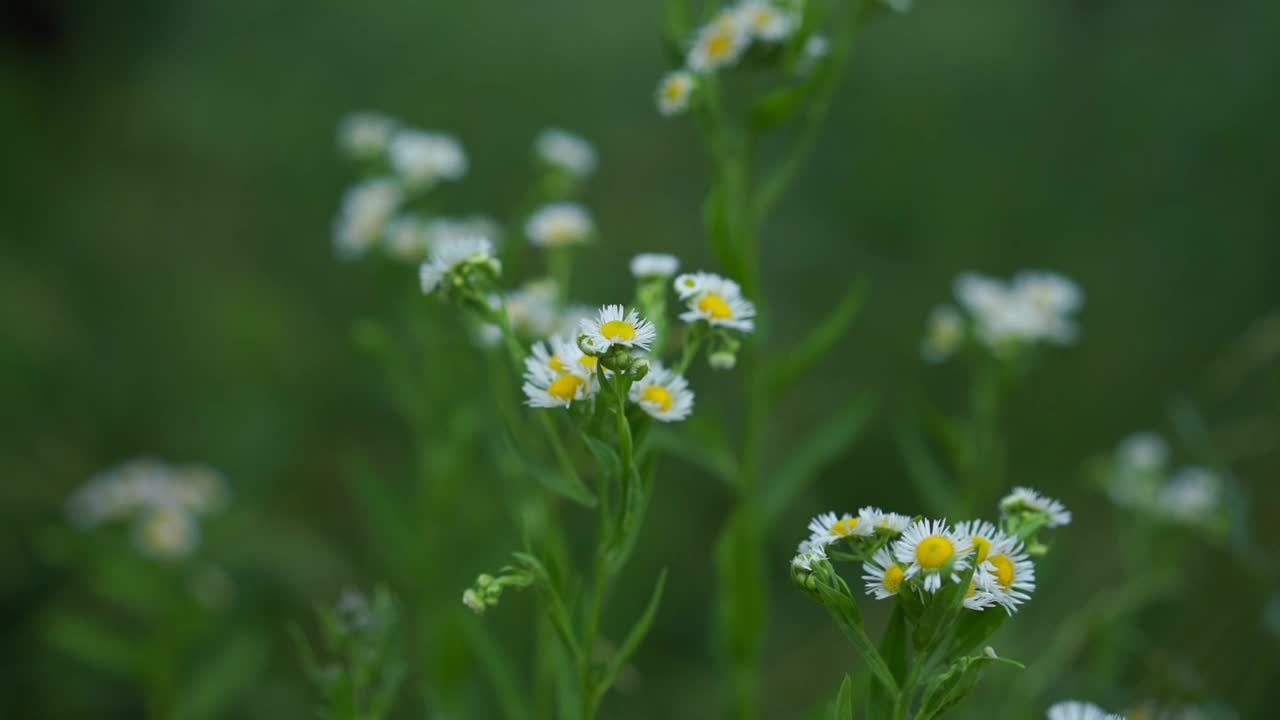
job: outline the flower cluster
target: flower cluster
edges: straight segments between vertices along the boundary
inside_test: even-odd
[[[497,577],[487,574],[479,575],[474,585],[463,592],[462,603],[478,615],[483,615],[486,610],[497,605],[505,588],[509,587],[522,588],[526,587],[533,582],[532,576],[527,572],[519,568],[507,566],[503,568]]]
[[[1001,353],[1023,346],[1043,342],[1064,345],[1073,343],[1078,333],[1073,316],[1083,303],[1083,294],[1071,280],[1062,275],[1046,272],[1022,272],[1008,282],[975,273],[963,273],[956,278],[954,292],[960,307],[941,305],[931,310],[921,351],[924,358],[932,363],[944,360],[960,348],[969,337],[994,352]]]
[[[1106,472],[1104,483],[1107,494],[1117,506],[1150,514],[1175,523],[1212,530],[1223,528],[1225,521],[1225,482],[1217,472],[1198,465],[1184,466],[1169,472],[1170,447],[1161,436],[1152,432],[1138,432],[1124,439],[1117,448]]]
[[[1123,716],[1108,712],[1095,704],[1073,700],[1060,702],[1050,707],[1047,712],[1047,720],[1124,720]]]
[[[132,523],[135,541],[143,553],[156,558],[175,559],[189,556],[199,544],[199,516],[222,510],[228,501],[227,483],[220,473],[204,465],[171,465],[157,459],[145,458],[131,461],[96,475],[70,497],[66,507],[69,522],[77,528],[88,530],[112,523],[128,521]]]

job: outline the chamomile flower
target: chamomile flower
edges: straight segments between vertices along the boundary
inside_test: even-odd
[[[876,507],[868,506],[860,509],[858,513],[858,525],[865,528],[868,534],[874,532],[884,535],[895,536],[901,534],[911,522],[911,518],[905,515],[884,511]]]
[[[810,538],[811,542],[827,545],[834,544],[846,539],[854,537],[865,537],[871,535],[874,531],[873,527],[860,522],[860,518],[847,513],[839,514],[832,512],[824,512],[812,519],[808,525],[811,534]]]
[[[975,561],[979,566],[986,561],[993,546],[1003,535],[993,523],[983,520],[973,520],[956,524],[956,532],[963,537],[968,537],[975,551]]]
[[[705,321],[716,327],[724,327],[750,333],[754,328],[755,307],[751,302],[742,297],[740,286],[734,281],[709,273],[698,273],[692,276],[682,275],[676,282],[677,291],[685,301],[688,309],[679,317],[686,322]],[[691,292],[688,282],[691,276],[697,288]]]
[[[658,253],[642,253],[633,257],[630,263],[630,272],[636,279],[653,278],[666,278],[675,274],[679,267],[679,261],[674,255]]]
[[[343,119],[338,128],[338,142],[341,150],[351,157],[362,160],[369,160],[380,156],[386,149],[388,143],[397,126],[396,120],[379,112],[364,111],[350,114]]]
[[[465,176],[468,169],[468,160],[461,143],[455,138],[447,134],[410,129],[401,129],[392,136],[387,149],[390,165],[407,184],[413,187],[427,187],[441,180],[457,180]]]
[[[1124,467],[1144,472],[1161,470],[1166,464],[1169,456],[1169,448],[1165,440],[1157,433],[1146,431],[1133,433],[1122,441],[1116,452],[1117,461]]]
[[[872,595],[880,601],[897,595],[901,590],[906,577],[906,572],[903,566],[895,560],[888,548],[880,548],[871,559],[863,564],[863,579],[865,583],[867,595]]]
[[[734,65],[749,45],[751,37],[751,30],[743,20],[742,15],[732,8],[721,11],[715,18],[700,30],[687,56],[686,65],[695,72],[707,72]]]
[[[1077,701],[1064,701],[1050,707],[1047,712],[1047,720],[1124,720],[1123,716],[1110,713],[1095,704]]]
[[[552,365],[560,361],[552,354],[545,351],[539,352],[539,345],[534,346],[534,357],[526,358],[526,372],[522,389],[526,396],[526,402],[530,407],[550,408],[561,407],[568,408],[574,402],[585,400],[595,394],[599,387],[594,376],[579,372],[570,366],[564,371],[555,370]]]
[[[1058,500],[1044,496],[1029,488],[1023,487],[1015,487],[1011,493],[1001,500],[1000,507],[1007,512],[1026,512],[1043,513],[1049,517],[1045,527],[1054,528],[1070,524],[1072,517],[1071,512]]]
[[[649,372],[640,380],[633,383],[629,392],[630,400],[640,406],[648,415],[662,422],[674,422],[684,420],[691,414],[694,401],[694,394],[684,377],[656,362],[651,362]]]
[[[907,566],[906,577],[910,579],[920,578],[924,590],[934,594],[940,589],[945,576],[959,583],[959,574],[968,567],[972,545],[970,539],[960,535],[943,520],[921,520],[911,524],[893,545],[895,559]]]
[[[756,38],[768,42],[778,42],[786,38],[793,29],[793,23],[791,18],[765,0],[747,0],[736,7],[741,17],[741,21]]]
[[[982,573],[978,582],[982,589],[990,593],[994,600],[1012,614],[1018,606],[1030,598],[1030,594],[1035,591],[1035,567],[1021,541],[1014,538],[1001,535],[990,546],[984,561],[980,562]]]
[[[387,225],[384,240],[387,251],[395,259],[406,262],[421,262],[427,256],[430,243],[426,227],[418,218],[406,215],[393,218]]]
[[[594,224],[589,213],[580,205],[573,203],[553,203],[540,208],[531,215],[525,225],[525,233],[533,244],[544,247],[557,247],[585,243],[594,232]]]
[[[656,336],[656,328],[652,323],[641,318],[636,310],[626,311],[623,305],[606,305],[601,307],[595,317],[582,320],[579,330],[589,348],[597,355],[602,354],[614,346],[620,346],[648,351]]]
[[[140,517],[135,528],[135,540],[144,554],[161,559],[177,559],[189,555],[199,542],[199,528],[191,514],[177,507],[160,507],[146,513]]]
[[[989,591],[984,589],[977,573],[971,578],[969,587],[962,601],[962,605],[967,609],[975,611],[983,611],[998,604],[994,595]]]
[[[531,371],[536,365],[558,375],[572,373],[593,381],[598,367],[598,357],[584,354],[574,341],[567,337],[551,337],[548,341],[535,343],[530,357],[526,358],[526,368]]]
[[[591,143],[579,136],[559,128],[547,128],[540,132],[535,141],[535,150],[540,160],[548,165],[562,170],[578,177],[585,177],[590,175],[596,170],[598,162],[596,152]]]
[[[942,305],[935,308],[930,312],[921,351],[923,358],[929,362],[940,362],[954,353],[964,341],[965,324],[964,319],[957,309],[950,305]]]
[[[793,567],[812,572],[814,565],[820,562],[826,561],[827,557],[824,544],[816,543],[807,540],[801,542],[798,547],[796,554],[793,558],[791,563]]]
[[[420,284],[424,294],[430,294],[438,288],[445,276],[464,264],[471,263],[488,263],[497,268],[498,261],[493,255],[493,245],[489,239],[481,236],[459,237],[432,246],[429,259],[420,266]]]
[[[658,86],[656,93],[656,99],[659,112],[665,116],[671,116],[682,113],[688,109],[691,98],[696,86],[695,75],[685,70],[675,70],[664,76]]]
[[[382,237],[386,224],[401,203],[403,196],[401,185],[389,178],[376,178],[357,185],[347,190],[343,198],[340,213],[333,223],[333,240],[337,254],[344,258],[354,258],[362,255]]]

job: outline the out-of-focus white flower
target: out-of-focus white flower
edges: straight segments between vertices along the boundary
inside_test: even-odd
[[[950,305],[942,305],[935,308],[930,312],[921,351],[925,360],[929,362],[942,362],[957,350],[964,341],[965,326],[963,317],[957,309]]]
[[[691,97],[696,87],[695,75],[685,70],[677,70],[669,73],[663,77],[658,86],[656,93],[656,99],[659,112],[666,117],[682,113],[688,109]]]
[[[393,258],[405,262],[421,262],[428,254],[430,243],[426,226],[419,218],[409,215],[394,217],[387,225],[384,241],[388,252]]]
[[[743,20],[743,16],[735,9],[724,9],[700,30],[686,59],[687,67],[696,72],[707,72],[734,65],[749,45],[751,37],[751,29]]]
[[[1122,716],[1110,713],[1095,704],[1072,700],[1058,703],[1050,707],[1047,712],[1047,720],[1125,720]]]
[[[1044,341],[1065,344],[1073,342],[1077,334],[1075,324],[1070,316],[1081,304],[1082,295],[1074,283],[1061,275],[1039,272],[1023,272],[1010,284],[974,273],[963,273],[955,280],[955,293],[962,306],[973,315],[977,328],[977,336],[990,347],[998,348],[1010,343]]]
[[[468,169],[468,160],[461,143],[452,136],[442,133],[402,128],[394,133],[388,145],[388,154],[391,166],[408,185],[419,188],[429,186],[440,180],[456,180],[464,177]]]
[[[919,580],[923,589],[930,593],[935,593],[940,589],[945,577],[956,583],[960,581],[959,574],[968,568],[968,557],[973,549],[970,539],[960,535],[943,520],[926,520],[913,522],[893,544],[893,553],[897,561],[907,566],[905,578]]]
[[[1135,433],[1124,439],[1117,449],[1117,461],[1125,468],[1147,472],[1160,470],[1166,465],[1169,455],[1169,447],[1161,436],[1153,432],[1144,431]]]
[[[557,304],[559,290],[555,282],[547,277],[526,282],[522,287],[506,294],[503,300],[510,326],[519,335],[532,338],[544,338],[556,334],[559,315]]]
[[[799,544],[797,551],[791,562],[793,567],[812,572],[814,564],[828,560],[823,544],[816,544],[806,540]]]
[[[712,326],[728,328],[750,333],[754,328],[753,319],[756,313],[754,305],[742,296],[740,286],[734,281],[709,273],[700,272],[678,277],[675,284],[676,291],[686,303],[687,311],[679,316],[685,322],[707,321]]]
[[[1217,474],[1203,467],[1191,466],[1179,469],[1160,491],[1156,501],[1157,509],[1164,514],[1178,520],[1194,524],[1205,524],[1210,520],[1209,516],[1218,508],[1222,493],[1222,480]]]
[[[868,533],[875,532],[884,535],[895,536],[901,534],[911,522],[911,517],[897,513],[884,511],[877,507],[867,506],[859,509],[858,516],[859,525],[866,527]]]
[[[594,224],[589,213],[581,206],[575,203],[560,202],[542,206],[530,216],[525,227],[526,234],[533,244],[544,247],[558,247],[583,243],[590,239],[594,231]]]
[[[349,156],[361,160],[368,160],[378,157],[386,150],[389,140],[396,129],[397,123],[393,118],[382,113],[370,111],[362,111],[349,114],[340,122],[338,130],[338,141],[340,149]]]
[[[1076,339],[1077,331],[1070,315],[1078,310],[1083,301],[1083,294],[1073,281],[1057,273],[1028,271],[1020,273],[1014,278],[1012,289],[1016,304],[1026,307],[1035,319],[1035,336],[1068,345]]]
[[[139,519],[136,527],[135,538],[140,549],[149,556],[164,559],[178,559],[189,556],[199,542],[199,529],[192,514],[178,507],[160,507],[145,512]]]
[[[567,306],[561,311],[552,334],[576,337],[579,332],[582,322],[595,316],[597,309],[586,305],[576,304]]]
[[[1040,494],[1032,489],[1024,487],[1015,487],[1011,493],[1001,500],[1000,507],[1006,512],[1027,512],[1042,513],[1047,516],[1046,527],[1053,528],[1068,525],[1072,519],[1072,513],[1059,501]]]
[[[794,28],[794,24],[791,18],[765,0],[746,0],[736,7],[741,16],[741,21],[756,38],[768,42],[778,42],[786,38]]]
[[[800,75],[805,75],[812,71],[816,65],[830,54],[830,40],[826,35],[814,34],[807,38],[803,47],[801,56],[797,62],[796,70]]]
[[[496,244],[500,241],[501,229],[497,222],[491,218],[483,215],[476,215],[462,218],[438,217],[427,221],[424,226],[424,231],[429,247],[438,244],[461,238],[480,236],[487,238]]]
[[[178,507],[197,514],[203,514],[219,511],[227,506],[229,495],[228,487],[225,477],[218,471],[205,465],[187,465],[173,468],[171,476],[173,501]]]
[[[343,198],[339,216],[335,219],[333,227],[335,250],[340,257],[352,258],[361,256],[381,238],[387,222],[399,206],[403,198],[401,186],[395,180],[388,178],[377,178],[360,183],[347,190]]]
[[[641,407],[648,415],[661,422],[674,422],[684,420],[691,414],[694,401],[694,394],[684,377],[670,369],[665,368],[655,361],[651,363],[648,373],[641,379],[633,383],[629,392],[629,399]]]
[[[637,311],[633,310],[627,312],[622,305],[607,305],[601,307],[594,318],[584,319],[580,325],[580,334],[590,342],[592,349],[598,349],[597,355],[602,354],[613,346],[623,346],[647,351],[656,337],[656,329],[652,323],[640,317]]]
[[[653,253],[642,253],[633,257],[630,263],[631,274],[637,279],[650,278],[664,278],[672,276],[679,270],[679,260],[674,256],[669,254]]]
[[[831,545],[853,537],[866,537],[874,534],[874,527],[860,522],[860,518],[848,513],[838,514],[834,512],[824,512],[813,518],[808,525],[810,536],[809,540],[814,544]]]
[[[895,560],[888,548],[880,548],[871,559],[863,564],[864,573],[862,577],[865,583],[867,595],[872,595],[879,600],[887,599],[897,595],[900,591],[905,579],[905,571],[902,565]]]
[[[453,239],[433,245],[429,259],[420,266],[420,284],[424,294],[430,294],[436,289],[447,274],[466,263],[486,263],[498,268],[498,261],[493,254],[493,244],[489,239],[481,236],[472,236]]]
[[[590,175],[596,170],[598,161],[596,152],[591,144],[582,137],[559,128],[548,128],[541,131],[535,141],[535,149],[539,158],[548,165],[561,169],[577,177],[585,177]]]

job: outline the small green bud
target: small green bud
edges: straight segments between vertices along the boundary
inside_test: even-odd
[[[472,589],[467,589],[464,593],[462,599],[464,605],[465,605],[478,615],[483,615],[486,608],[486,604],[479,594]]]
[[[712,369],[724,371],[731,370],[736,366],[736,355],[730,352],[721,350],[712,353],[708,355],[708,364]]]

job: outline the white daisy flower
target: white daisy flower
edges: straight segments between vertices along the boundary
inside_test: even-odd
[[[911,524],[893,545],[895,559],[907,566],[906,577],[910,579],[919,578],[922,582],[923,590],[935,594],[941,587],[945,574],[954,582],[959,582],[959,574],[968,568],[968,556],[972,550],[970,539],[961,536],[943,520],[921,520]]]
[[[350,114],[341,121],[338,130],[338,141],[340,149],[351,157],[362,160],[369,160],[380,156],[386,149],[388,143],[397,126],[397,122],[389,116],[378,112],[364,111]]]
[[[922,344],[922,355],[926,361],[935,363],[943,361],[956,351],[963,342],[965,329],[964,318],[957,309],[949,305],[941,305],[932,310],[928,318],[925,337]]]
[[[641,318],[636,310],[626,311],[623,305],[607,305],[601,307],[595,317],[584,319],[580,324],[579,330],[592,350],[599,350],[593,354],[602,354],[614,346],[621,346],[648,351],[656,336],[656,328],[652,323]]]
[[[897,535],[902,533],[911,522],[911,517],[891,512],[886,512],[877,507],[867,506],[859,510],[858,524],[866,528],[868,533],[875,532],[886,535]]]
[[[984,589],[977,572],[975,575],[970,581],[970,585],[962,601],[962,605],[967,609],[975,611],[983,611],[997,605],[998,603],[994,595],[989,591]]]
[[[173,468],[170,475],[174,504],[180,508],[198,514],[205,514],[218,511],[226,507],[229,497],[228,485],[224,476],[213,468],[203,465],[187,465]]]
[[[1179,520],[1195,524],[1206,524],[1208,520],[1207,516],[1218,507],[1222,492],[1222,480],[1217,474],[1203,467],[1192,466],[1178,470],[1160,491],[1156,501],[1156,506],[1162,513]]]
[[[629,399],[638,405],[650,416],[662,422],[672,422],[684,420],[691,414],[694,401],[694,394],[684,377],[654,361],[645,377],[633,383],[629,392]]]
[[[1076,701],[1066,701],[1055,704],[1047,710],[1047,720],[1125,720],[1123,716],[1110,713],[1098,706],[1091,703]]]
[[[1168,445],[1161,436],[1153,432],[1145,431],[1132,434],[1122,441],[1116,452],[1117,461],[1123,466],[1144,472],[1160,470],[1166,465],[1170,454]]]
[[[594,224],[589,213],[580,205],[573,203],[553,203],[540,208],[529,217],[525,227],[526,234],[533,244],[545,247],[558,247],[586,242],[594,232]]]
[[[1017,274],[1013,281],[1013,292],[1024,299],[1037,311],[1046,315],[1061,315],[1077,311],[1083,302],[1083,294],[1077,285],[1067,277],[1057,273],[1038,271],[1024,271]]]
[[[837,543],[848,538],[870,536],[875,531],[873,526],[860,522],[860,518],[847,513],[839,514],[832,512],[824,512],[813,518],[807,526],[811,534],[809,541],[826,545]]]
[[[696,86],[695,76],[690,72],[683,70],[675,70],[664,76],[658,86],[656,93],[657,105],[660,113],[665,116],[670,116],[682,113],[688,109],[691,98]]]
[[[574,363],[568,365],[538,342],[533,349],[533,356],[526,359],[526,371],[522,388],[529,406],[542,408],[569,407],[573,402],[585,400],[595,394],[599,387],[593,375],[577,371]],[[554,369],[555,364],[566,367],[565,372]]]
[[[1000,506],[1005,512],[1020,511],[1038,512],[1046,514],[1049,519],[1045,527],[1054,528],[1070,524],[1072,517],[1071,512],[1058,500],[1044,496],[1029,488],[1023,487],[1015,487],[1011,493],[1001,500]]]
[[[576,337],[579,332],[582,321],[592,318],[596,313],[596,308],[584,305],[575,304],[565,307],[560,313],[555,325],[554,334]]]
[[[539,158],[548,165],[561,169],[577,177],[585,177],[591,175],[597,168],[597,154],[591,143],[579,136],[559,128],[547,128],[540,132],[535,141],[535,150]]]
[[[177,507],[159,507],[149,511],[139,517],[135,530],[135,540],[144,554],[161,559],[177,559],[190,555],[199,542],[199,528],[191,514]]]
[[[420,268],[420,281],[423,294],[431,294],[440,284],[446,275],[465,263],[498,263],[497,259],[493,256],[493,246],[490,240],[481,236],[473,236],[452,239],[438,244],[432,247],[428,261],[424,262]]]
[[[826,57],[830,52],[830,40],[826,35],[818,34],[814,34],[807,38],[803,50],[803,63],[806,68],[810,68],[819,60]]]
[[[747,0],[736,7],[741,16],[741,21],[757,39],[769,42],[778,42],[786,38],[795,26],[791,18],[765,0]]]
[[[743,22],[743,18],[736,10],[728,9],[722,11],[709,23],[700,29],[686,60],[687,67],[696,72],[707,72],[734,65],[749,45],[751,37],[751,29]]]
[[[809,571],[813,571],[813,565],[819,562],[826,561],[827,557],[824,546],[819,543],[815,544],[807,540],[800,543],[791,563],[793,567],[799,568]]]
[[[406,215],[393,218],[387,225],[384,240],[388,253],[396,259],[406,262],[420,262],[427,257],[430,244],[426,226],[416,217]]]
[[[464,149],[457,139],[447,134],[410,129],[400,129],[392,136],[387,149],[390,165],[405,182],[414,187],[426,187],[440,180],[456,180],[464,177],[468,169],[468,161]]]
[[[981,589],[990,593],[995,602],[1003,606],[1010,615],[1017,607],[1030,598],[1031,593],[1035,591],[1035,567],[1019,539],[1000,535],[989,548],[985,561],[981,563],[981,575],[974,575]]]
[[[872,595],[880,601],[897,595],[902,588],[905,578],[905,570],[894,558],[888,548],[880,548],[871,559],[863,564],[864,573],[862,577],[865,583],[867,595]]]
[[[986,561],[993,545],[1004,536],[993,523],[983,520],[973,520],[956,524],[956,532],[963,537],[969,538],[975,550],[975,562],[980,566]]]
[[[673,286],[678,296],[682,300],[686,300],[700,292],[708,279],[716,277],[712,273],[700,272],[682,274],[675,279]]]
[[[496,243],[500,240],[501,228],[493,219],[483,215],[476,215],[467,217],[457,218],[440,217],[431,219],[425,224],[424,229],[428,246],[432,246],[455,239],[477,236],[483,236]]]
[[[351,258],[361,256],[381,238],[386,224],[402,201],[403,193],[399,183],[389,178],[376,178],[349,188],[344,195],[339,216],[334,220],[333,229],[335,250],[340,257]]]
[[[715,327],[724,327],[750,333],[754,328],[755,307],[751,302],[742,297],[740,286],[734,281],[709,273],[697,273],[693,277],[697,290],[689,294],[688,275],[682,275],[676,282],[677,291],[686,302],[688,310],[680,315],[680,319],[690,323],[702,320]]]
[[[544,368],[555,374],[572,373],[593,381],[598,365],[598,357],[584,354],[574,341],[570,337],[551,337],[548,341],[535,343],[532,347],[532,355],[525,359],[527,369],[531,371],[534,366]]]
[[[633,257],[630,263],[631,274],[637,279],[650,278],[665,278],[674,275],[679,267],[679,261],[674,255],[658,253],[642,253]]]

